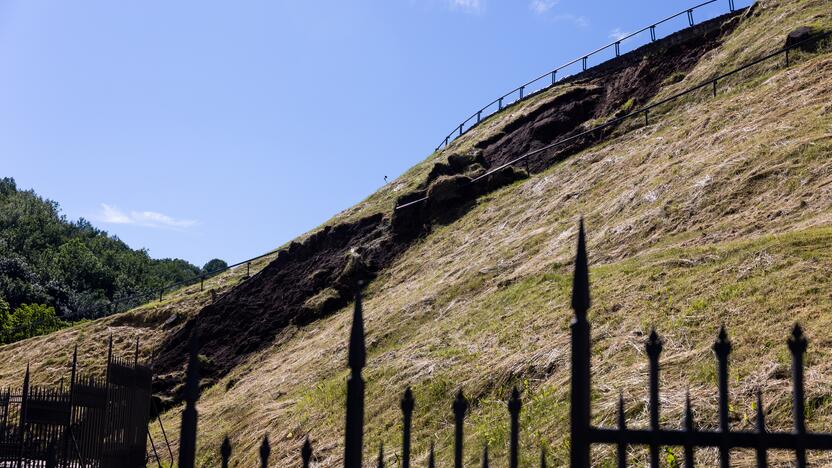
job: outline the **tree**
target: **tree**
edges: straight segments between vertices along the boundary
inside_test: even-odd
[[[204,265],[202,269],[203,274],[211,274],[225,269],[228,267],[227,263],[223,260],[215,258],[211,260]]]
[[[55,308],[42,304],[24,304],[17,308],[8,317],[6,324],[3,328],[4,334],[2,342],[8,343],[52,332],[64,327],[68,324],[60,319],[55,312]]]

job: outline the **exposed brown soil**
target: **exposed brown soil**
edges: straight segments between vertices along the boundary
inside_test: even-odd
[[[477,197],[528,176],[526,171],[539,172],[562,158],[586,148],[605,135],[600,133],[585,137],[530,158],[525,170],[509,167],[478,180],[478,176],[523,154],[583,131],[596,119],[607,119],[623,112],[645,103],[674,75],[688,71],[705,53],[718,45],[722,36],[737,23],[720,18],[700,25],[697,31],[679,33],[569,79],[576,87],[529,114],[508,124],[493,137],[479,143],[473,153],[452,155],[444,162],[436,164],[420,188],[399,198],[398,205],[424,198],[428,199],[386,216],[378,214],[352,222],[325,228],[302,243],[293,243],[263,270],[200,311],[195,318],[187,321],[159,347],[156,362],[157,376],[155,390],[169,397],[168,404],[179,400],[187,341],[197,328],[202,357],[204,386],[211,385],[241,362],[244,357],[272,342],[281,330],[292,324],[304,325],[329,314],[348,303],[360,282],[370,280],[410,245],[413,240],[429,232],[432,225],[452,222],[475,205]]]
[[[305,325],[343,306],[353,297],[357,283],[370,279],[407,245],[392,242],[389,235],[389,221],[379,214],[355,222],[326,228],[311,236],[304,243],[293,243],[260,272],[200,311],[195,319],[189,320],[162,345],[156,363],[159,376],[155,385],[157,391],[175,398],[179,396],[183,358],[186,354],[186,345],[197,323],[198,338],[201,345],[204,385],[209,385],[240,362],[243,357],[272,341],[276,333],[290,324]]]
[[[501,131],[475,146],[480,149],[487,165],[496,166],[511,161],[519,156],[581,133],[606,120],[625,114],[645,105],[668,82],[687,73],[705,53],[719,46],[722,38],[736,27],[739,18],[735,16],[728,22],[724,16],[704,23],[694,30],[681,31],[664,39],[567,80],[578,87],[556,98],[551,105],[541,107],[522,118],[513,121]],[[585,136],[530,157],[526,168],[532,172],[540,172],[557,160],[585,149],[615,130],[611,127]]]

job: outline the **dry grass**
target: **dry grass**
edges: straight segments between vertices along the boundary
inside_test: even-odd
[[[79,362],[83,370],[94,375],[103,375],[109,336],[113,336],[114,352],[118,355],[130,355],[134,353],[136,339],[140,339],[140,354],[142,359],[151,359],[151,354],[172,330],[211,301],[211,290],[215,291],[218,296],[224,294],[245,279],[246,269],[243,265],[206,280],[202,292],[198,284],[186,287],[165,295],[162,301],[152,301],[131,310],[93,321],[84,321],[52,334],[35,337],[0,347],[0,355],[3,363],[0,367],[0,386],[20,386],[27,363],[31,364],[33,383],[40,384],[56,383],[68,375],[73,347],[77,344],[79,351]],[[251,263],[251,274],[255,275],[275,257],[271,255]]]
[[[635,129],[587,150],[531,178],[484,197],[464,217],[420,240],[368,287],[365,309],[368,348],[367,389],[368,454],[383,440],[393,467],[399,439],[398,399],[407,384],[413,387],[417,402],[414,433],[416,459],[423,465],[429,441],[435,441],[443,466],[448,463],[453,434],[450,402],[461,385],[473,404],[467,427],[467,463],[475,463],[482,444],[488,443],[497,461],[506,455],[507,413],[503,402],[513,384],[524,391],[522,465],[532,464],[540,445],[547,447],[554,466],[564,465],[568,451],[568,338],[570,276],[577,216],[584,214],[588,226],[593,294],[593,416],[597,423],[611,423],[618,392],[624,393],[632,426],[646,424],[646,361],[642,345],[645,332],[655,325],[666,339],[661,368],[663,421],[670,426],[679,423],[684,392],[690,388],[697,420],[711,428],[716,422],[715,372],[710,347],[720,323],[726,324],[734,344],[730,374],[732,428],[745,428],[753,424],[752,396],[756,388],[763,388],[771,427],[789,429],[790,413],[786,336],[794,320],[804,324],[810,339],[807,375],[809,428],[832,430],[832,343],[828,335],[832,297],[832,208],[832,53],[804,58],[789,69],[763,69],[752,83],[727,86],[716,99],[692,99],[669,108],[648,127]],[[218,446],[225,433],[233,437],[237,466],[253,466],[261,436],[270,434],[276,466],[294,466],[305,434],[310,433],[319,466],[337,466],[341,455],[346,347],[351,310],[347,308],[306,327],[285,329],[268,348],[253,354],[214,387],[205,390],[200,403],[200,465],[216,467]],[[181,292],[179,302],[152,306],[0,350],[8,365],[0,366],[4,382],[20,374],[23,361],[45,355],[73,341],[99,342],[119,324],[152,340],[166,332],[156,326],[174,311],[191,314],[206,298]],[[762,3],[759,13],[685,78],[694,81],[773,47],[753,32],[780,37],[807,17],[830,24],[826,0]],[[389,208],[395,196],[390,185],[338,219]],[[464,150],[512,117],[507,111],[454,143],[448,151]],[[414,188],[441,153],[436,153],[395,183]],[[169,433],[177,433],[178,409],[164,415]],[[739,466],[750,466],[753,454],[737,452],[735,459]],[[523,105],[540,105],[553,96],[542,93]],[[594,452],[600,466],[609,460],[609,449]],[[702,465],[713,464],[714,452],[700,451]],[[53,372],[48,364],[37,362],[42,373]],[[644,451],[633,450],[635,460],[643,460]],[[777,461],[787,464],[788,454],[779,453]],[[815,456],[816,466],[832,462]]]
[[[753,87],[724,92],[718,98],[685,103],[652,124],[584,152],[538,176],[483,198],[467,216],[420,241],[370,286],[365,309],[368,334],[368,446],[386,442],[392,463],[399,432],[398,398],[406,385],[413,386],[417,399],[416,452],[422,463],[429,441],[435,441],[444,462],[449,459],[452,436],[450,402],[460,384],[474,403],[468,426],[468,462],[475,463],[481,443],[490,443],[495,457],[503,457],[507,433],[504,399],[513,383],[524,389],[524,461],[531,464],[539,444],[547,445],[556,463],[563,465],[567,451],[568,296],[576,217],[583,212],[589,225],[595,305],[593,309],[595,418],[599,423],[612,421],[615,397],[624,391],[633,425],[646,423],[646,360],[641,350],[644,332],[655,324],[666,340],[663,362],[663,419],[669,424],[678,423],[684,392],[690,387],[697,417],[706,427],[715,425],[715,377],[710,347],[719,323],[727,324],[735,345],[731,371],[733,428],[753,424],[752,395],[757,386],[764,390],[772,426],[787,430],[790,418],[786,335],[795,319],[805,324],[811,340],[807,385],[811,428],[832,428],[828,327],[832,234],[829,228],[832,175],[830,128],[832,124],[832,56],[827,54],[770,74]],[[320,466],[337,466],[341,452],[346,340],[350,314],[349,308],[303,329],[286,330],[270,348],[258,353],[202,396],[202,463],[209,467],[216,462],[215,450],[224,434],[233,434],[241,467],[252,463],[260,436],[270,434],[279,466],[295,461],[304,434],[311,433]],[[751,464],[750,453],[736,453],[739,465]],[[702,450],[702,463],[712,462],[714,453]]]

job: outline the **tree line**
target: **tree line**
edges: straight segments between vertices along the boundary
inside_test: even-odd
[[[0,323],[0,342],[7,342],[59,328],[65,321],[99,317],[114,310],[113,304],[136,294],[156,292],[175,282],[194,280],[203,274],[225,267],[225,262],[216,258],[201,268],[180,259],[152,259],[145,249],[132,249],[117,237],[94,227],[84,218],[72,222],[62,214],[58,203],[38,196],[33,190],[19,190],[13,178],[1,178],[0,183]]]

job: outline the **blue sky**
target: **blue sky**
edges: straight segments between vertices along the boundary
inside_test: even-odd
[[[694,1],[660,0],[595,1],[561,0],[263,0],[226,1],[200,0],[89,1],[3,0],[0,6],[0,176],[12,176],[22,186],[59,202],[68,218],[84,217],[137,248],[146,247],[154,257],[180,257],[200,265],[214,256],[233,262],[263,253],[318,225],[358,201],[429,154],[458,121],[507,90],[624,34],[693,5]],[[697,14],[699,19],[727,11],[728,0],[720,1]],[[683,16],[657,33],[662,36],[687,24]]]

